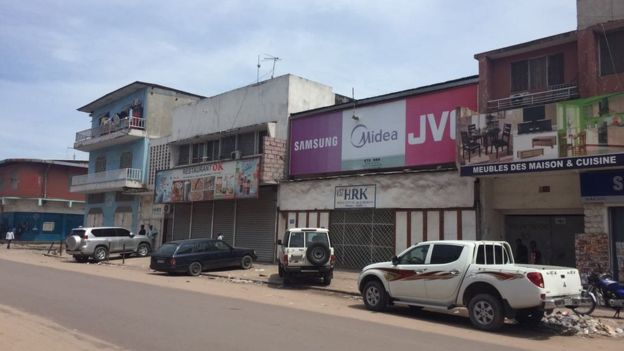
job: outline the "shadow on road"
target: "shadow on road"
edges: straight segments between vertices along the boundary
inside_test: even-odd
[[[425,309],[417,309],[400,306],[390,306],[385,312],[369,312],[374,314],[379,313],[389,314],[394,316],[403,318],[408,322],[414,319],[442,325],[464,328],[470,328],[478,332],[472,325],[465,310],[458,310],[458,313],[442,313]],[[517,324],[508,320],[501,330],[494,332],[497,334],[506,336],[539,341],[548,339],[552,337],[561,335],[552,330],[539,326],[529,328]],[[347,307],[360,310],[367,310],[363,303],[359,304],[352,304]]]

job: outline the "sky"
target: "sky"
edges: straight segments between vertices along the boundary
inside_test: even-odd
[[[71,149],[77,132],[90,128],[90,117],[76,109],[137,79],[205,96],[212,96],[257,82],[257,62],[260,55],[260,80],[271,78],[273,61],[268,57],[279,57],[273,75],[278,76],[289,73],[331,86],[336,93],[361,99],[478,74],[478,67],[474,54],[512,45],[576,29],[576,0],[386,0],[382,1],[354,0],[217,0],[140,1],[128,0],[0,0],[0,160],[10,158],[61,159],[87,159],[89,154]]]

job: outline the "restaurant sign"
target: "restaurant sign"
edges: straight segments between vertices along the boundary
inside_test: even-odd
[[[241,160],[210,163],[160,171],[156,174],[155,183],[155,203],[166,203],[189,202],[247,198],[258,198],[260,157]]]

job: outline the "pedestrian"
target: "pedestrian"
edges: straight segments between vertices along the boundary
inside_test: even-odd
[[[153,228],[153,225],[150,224],[148,229],[147,234],[148,238],[150,239],[152,248],[154,247],[156,238],[158,233],[156,229]]]
[[[521,238],[517,238],[519,239],[516,239],[516,246],[515,261],[518,263],[528,263],[528,249],[523,243]]]
[[[7,249],[10,249],[11,242],[15,239],[15,228],[11,229],[9,229],[6,234],[7,245]]]
[[[145,236],[146,234],[145,225],[143,224],[140,225],[140,231],[139,229],[138,235],[142,235]]]
[[[541,252],[539,250],[535,241],[533,239],[529,244],[529,263],[532,264],[541,264],[542,258]]]
[[[221,233],[219,233],[217,237],[217,240],[224,240],[224,235]]]

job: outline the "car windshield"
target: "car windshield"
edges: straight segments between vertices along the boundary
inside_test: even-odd
[[[163,256],[172,256],[178,246],[179,245],[175,244],[166,243],[160,247],[154,254],[154,255]]]
[[[306,232],[306,247],[318,242],[323,243],[327,245],[329,245],[327,233],[323,232]]]

